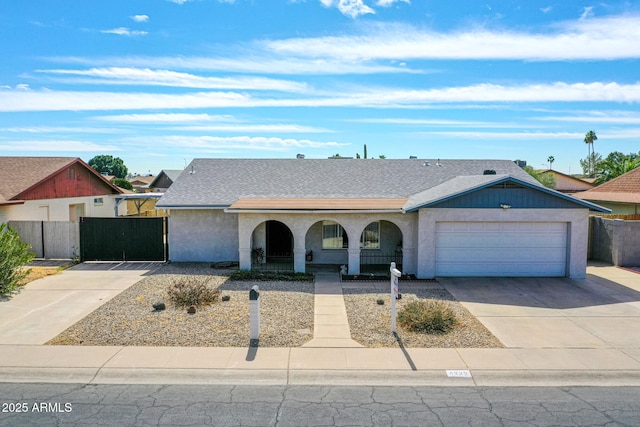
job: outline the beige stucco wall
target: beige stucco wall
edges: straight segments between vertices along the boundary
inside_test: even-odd
[[[177,262],[203,262],[238,261],[238,215],[226,213],[222,210],[192,210],[172,209],[169,221],[169,260]]]
[[[115,200],[113,196],[106,196],[77,197],[69,198],[49,199],[25,201],[25,204],[12,205],[4,207],[4,214],[5,220],[28,221],[70,221],[69,205],[84,204],[84,216],[93,217],[114,217]],[[103,202],[100,206],[93,203],[95,198],[102,198]]]
[[[498,222],[539,222],[543,221],[560,222],[565,222],[569,224],[568,237],[568,277],[579,279],[586,277],[586,271],[588,244],[588,209],[470,209],[420,209],[419,214],[419,225],[417,253],[418,263],[418,277],[425,278],[435,277],[436,253],[435,235],[437,222],[446,221],[481,222],[485,221]]]
[[[418,214],[388,213],[239,213],[238,218],[238,234],[240,267],[244,269],[251,269],[251,250],[256,240],[254,230],[266,221],[273,220],[279,221],[287,225],[293,234],[294,246],[294,270],[299,271],[305,271],[305,254],[309,249],[314,250],[314,262],[323,263],[347,263],[350,273],[359,273],[360,263],[360,250],[359,246],[360,236],[365,227],[372,222],[382,220],[394,223],[401,230],[403,237],[403,269],[408,273],[415,273],[416,266],[417,224]],[[315,246],[307,248],[307,244],[317,231],[314,225],[325,220],[331,220],[340,223],[347,233],[350,244],[349,249],[339,250],[322,250],[318,252]],[[393,241],[394,248],[397,242]]]

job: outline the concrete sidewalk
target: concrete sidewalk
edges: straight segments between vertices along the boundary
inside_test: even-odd
[[[5,322],[0,329],[0,382],[29,382],[199,384],[439,385],[444,386],[477,385],[487,386],[496,385],[640,385],[640,335],[635,328],[624,326],[631,319],[632,325],[640,315],[640,274],[608,266],[589,267],[589,278],[583,281],[545,279],[515,280],[506,288],[500,280],[490,280],[473,286],[461,285],[455,291],[462,302],[482,320],[491,319],[502,340],[514,340],[507,348],[491,349],[360,348],[344,347],[248,348],[39,346],[55,331],[44,320],[62,318],[53,314],[69,305],[37,298],[38,282],[25,294],[35,299],[23,313],[22,319],[45,318],[20,330],[24,334],[35,337],[28,344],[10,327],[21,322]],[[581,325],[581,330],[599,337],[596,344],[589,346],[563,345],[554,331],[554,322],[560,325]],[[116,292],[141,278],[113,272],[101,275],[112,277],[111,282],[100,282],[100,273],[93,272],[93,304],[102,290]],[[87,288],[88,276],[75,276],[69,271],[53,277],[63,277],[54,291],[78,292]],[[534,340],[522,340],[515,346],[518,336],[531,329],[540,335]],[[91,309],[84,305],[68,318],[68,325]],[[526,318],[528,323],[524,329],[506,328],[518,318]],[[335,297],[342,291],[327,285],[326,295]],[[545,330],[555,345],[549,348],[543,339]],[[8,319],[4,301],[0,319]],[[612,338],[626,332],[629,336],[624,339]],[[510,289],[511,294],[499,293],[500,289]],[[599,324],[606,324],[600,331],[593,328]],[[38,335],[40,327],[49,332]],[[446,284],[450,289],[456,279]],[[333,317],[332,323],[344,321]],[[29,297],[20,302],[27,305]],[[610,331],[616,324],[618,331]]]

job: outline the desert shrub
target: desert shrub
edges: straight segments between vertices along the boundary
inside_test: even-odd
[[[17,232],[3,223],[0,226],[0,296],[5,296],[14,293],[16,289],[28,275],[29,270],[22,268],[33,260],[34,254],[29,251],[30,246],[22,242]]]
[[[399,324],[407,329],[418,332],[435,333],[443,333],[449,331],[457,322],[456,316],[450,304],[446,301],[428,299],[414,301],[406,305],[398,314],[397,320]]]
[[[234,281],[312,281],[313,277],[311,274],[303,273],[275,272],[268,272],[243,270],[239,270],[231,273],[230,279]]]
[[[171,302],[177,307],[182,307],[210,305],[218,301],[220,297],[221,290],[212,288],[206,284],[208,280],[198,277],[187,276],[175,279],[168,289],[168,295]]]

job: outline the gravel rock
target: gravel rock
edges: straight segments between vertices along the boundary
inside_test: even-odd
[[[230,270],[212,270],[209,265],[172,263],[162,267],[118,295],[50,341],[50,345],[114,345],[137,346],[188,346],[249,347],[249,291],[253,285],[259,284],[261,293],[261,324],[260,347],[297,347],[310,340],[313,335],[297,333],[302,329],[313,330],[314,287],[312,282],[232,282],[228,280]],[[167,288],[176,275],[188,275],[207,276],[209,285],[222,291],[222,295],[231,295],[231,300],[197,308],[196,314],[189,315],[184,308],[175,308],[169,303],[164,311],[153,310],[150,302],[168,300]]]
[[[229,281],[230,270],[214,270],[209,264],[173,263],[165,265],[118,295],[47,343],[51,345],[76,345],[99,346],[105,345],[150,346],[246,347],[250,345],[249,330],[249,290],[256,284],[260,289],[261,313],[261,330],[259,342],[260,347],[299,347],[313,338],[314,286],[312,282],[276,282]],[[436,282],[403,282],[399,285],[404,298],[397,300],[397,310],[417,298],[435,298],[450,301],[460,322],[447,334],[430,334],[407,331],[398,325],[398,334],[404,347],[425,348],[457,348],[466,347],[487,348],[504,346],[490,332],[443,288]],[[352,338],[366,347],[398,347],[399,343],[391,333],[391,300],[387,283],[343,283],[343,292]],[[165,310],[152,310],[151,302],[168,301],[167,289],[177,276],[206,276],[210,286],[221,290],[221,296],[231,296],[229,301],[198,307],[195,314],[189,315],[184,308],[177,308],[168,303]],[[378,305],[377,299],[383,299],[384,305]]]
[[[418,299],[430,298],[449,301],[458,319],[458,324],[448,333],[429,334],[405,330],[397,323],[397,333],[403,345],[408,348],[495,348],[504,347],[501,342],[447,291],[436,282],[426,283],[401,283],[402,299],[396,300],[396,308],[398,313],[407,304]],[[358,286],[357,284],[343,285],[343,293],[348,316],[352,339],[367,347],[399,347],[399,343],[391,332],[391,302],[390,291],[385,289],[385,285],[373,285],[362,283]],[[384,300],[384,306],[377,303],[378,299]]]

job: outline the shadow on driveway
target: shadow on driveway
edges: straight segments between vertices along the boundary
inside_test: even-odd
[[[575,280],[564,278],[443,278],[439,281],[458,301],[465,302],[498,305],[559,309],[582,308],[640,301],[640,293],[634,290],[607,279],[597,276],[590,275],[584,280]]]

